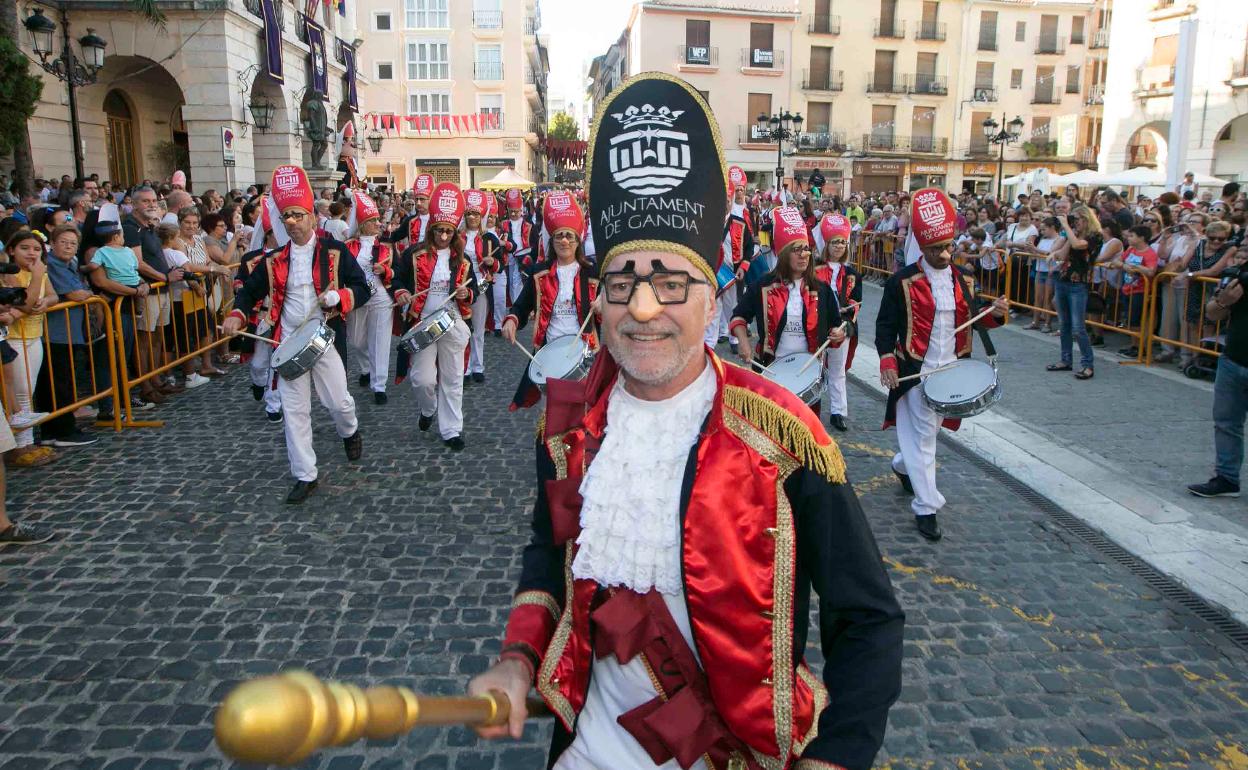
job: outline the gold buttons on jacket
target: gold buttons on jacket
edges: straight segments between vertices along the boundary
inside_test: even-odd
[[[769,687],[773,685],[773,681],[771,677],[764,677],[761,682],[765,686],[769,686]]]
[[[775,538],[778,533],[778,529],[774,527],[767,527],[764,531],[769,537]]]
[[[770,610],[765,610],[761,613],[764,618],[771,620],[774,619],[774,612]]]

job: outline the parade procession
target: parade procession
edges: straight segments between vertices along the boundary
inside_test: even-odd
[[[220,4],[16,0],[5,37],[0,138],[0,452],[0,770],[132,770],[289,767],[323,770],[1087,770],[1248,770],[1248,517],[1239,499],[1248,396],[1248,252],[1248,6],[1228,0],[881,0],[877,8],[820,0],[230,0]]]

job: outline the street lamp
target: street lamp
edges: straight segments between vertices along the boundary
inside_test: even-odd
[[[801,127],[804,119],[801,114],[791,114],[782,108],[780,112],[769,116],[764,113],[758,115],[753,138],[764,138],[769,141],[776,141],[777,147],[776,187],[778,193],[782,188],[782,182],[784,174],[783,163],[784,142],[789,141],[792,147],[796,145],[801,135]]]
[[[379,155],[383,140],[383,135],[374,128],[366,138],[367,143],[371,151],[375,155]]]
[[[53,38],[58,25],[43,14],[42,9],[37,7],[23,22],[31,37],[33,49],[39,58],[39,64],[47,72],[67,84],[75,171],[77,177],[84,177],[84,170],[76,93],[77,88],[95,83],[99,72],[104,65],[106,41],[94,34],[94,30],[88,27],[86,35],[78,40],[80,55],[76,56],[71,46],[69,32],[70,27],[67,12],[63,6],[60,10],[62,49],[59,56],[53,56]]]
[[[272,119],[275,112],[275,107],[272,101],[266,98],[259,100],[253,98],[248,106],[252,116],[253,122],[257,129],[261,133],[267,133],[272,124]]]
[[[1006,146],[1019,141],[1024,123],[1021,118],[1017,116],[1006,125],[1005,121],[1005,116],[1003,112],[1001,125],[991,117],[986,118],[981,125],[986,139],[989,144],[995,144],[999,146],[999,153],[997,173],[997,201],[1000,205],[1002,197],[1004,152]]]

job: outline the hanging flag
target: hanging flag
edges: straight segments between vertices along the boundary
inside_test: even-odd
[[[324,29],[310,17],[305,16],[310,59],[312,66],[312,81],[310,85],[312,92],[319,94],[328,94],[328,76],[325,45]]]
[[[356,68],[356,52],[354,48],[343,41],[339,39],[338,44],[345,60],[348,103],[353,113],[358,113],[357,73]]]
[[[462,116],[456,114],[453,119],[455,127],[456,132],[462,132],[462,127],[461,122]]]
[[[441,122],[443,129],[450,133],[451,128],[450,117],[449,115],[442,115],[441,118]]]
[[[480,132],[479,119],[479,115],[475,113],[471,115],[471,119],[472,127],[474,132]]]
[[[264,27],[265,47],[265,73],[272,79],[279,83],[283,82],[282,39],[281,25],[277,15],[276,4],[283,0],[262,0],[262,11]]]
[[[315,17],[320,0],[306,0],[305,7],[305,16],[315,18]]]
[[[346,8],[346,4],[345,0],[335,0],[339,16],[345,18],[347,15]]]
[[[373,131],[378,129],[378,115],[375,113],[370,113],[368,117],[369,117]]]

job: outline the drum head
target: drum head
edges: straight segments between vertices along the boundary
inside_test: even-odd
[[[944,404],[950,404],[968,401],[979,397],[993,388],[996,380],[995,370],[986,362],[974,360],[961,360],[953,368],[925,377],[923,383],[923,394],[932,401]]]
[[[309,343],[317,334],[324,322],[319,318],[310,318],[302,323],[293,333],[283,338],[280,343],[273,352],[271,359],[271,366],[275,368],[286,362],[301,351],[306,348]]]
[[[796,353],[782,357],[770,364],[763,374],[800,397],[804,396],[819,380],[821,373],[821,367],[818,361],[805,366],[810,359],[810,354]],[[806,371],[801,371],[804,366]]]
[[[534,361],[530,363],[528,370],[530,380],[535,384],[542,385],[550,378],[562,378],[574,370],[584,358],[587,344],[579,335],[564,335],[548,341],[543,347],[534,354]]]

